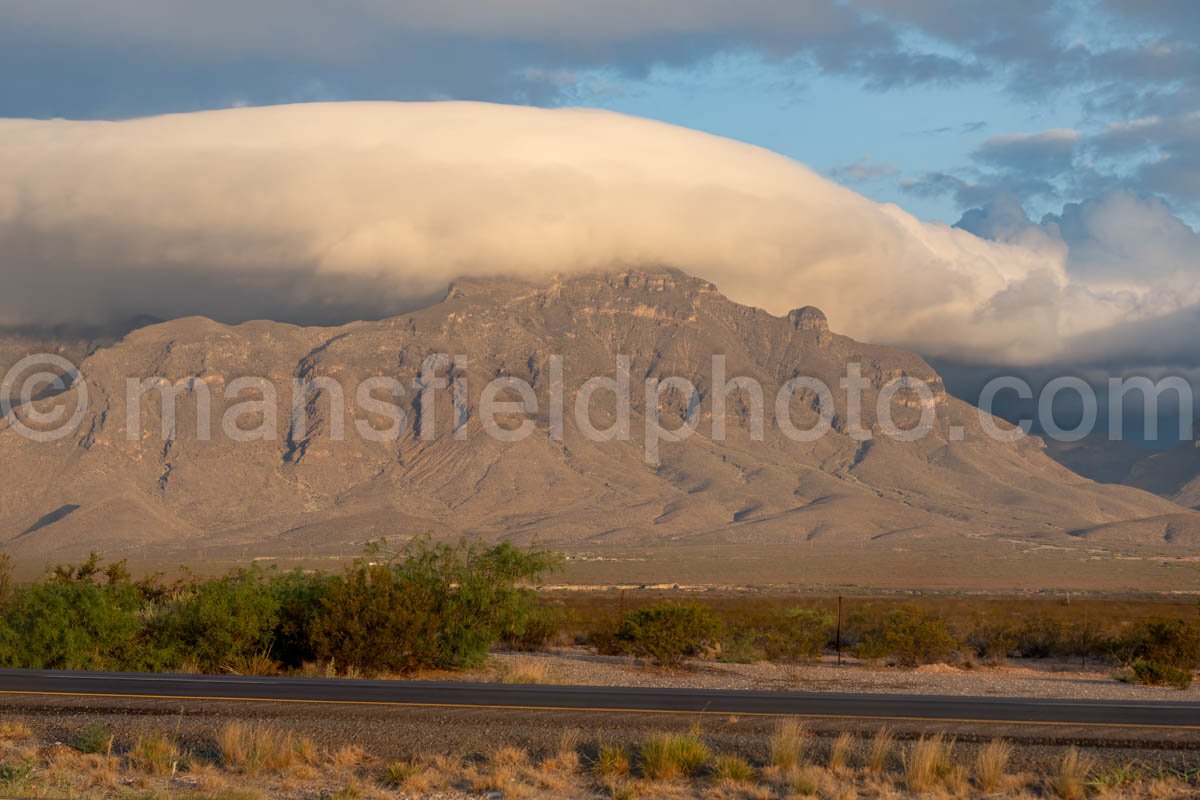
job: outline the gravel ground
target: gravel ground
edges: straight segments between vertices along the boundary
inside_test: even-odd
[[[627,657],[598,656],[582,649],[564,649],[532,654],[496,653],[491,664],[480,670],[458,673],[427,673],[420,677],[470,681],[497,680],[507,673],[531,664],[544,671],[544,684],[670,687],[742,690],[869,692],[963,696],[1001,696],[1064,699],[1200,701],[1200,681],[1187,690],[1131,685],[1115,680],[1110,668],[1080,669],[1079,663],[1056,660],[1014,660],[1003,666],[981,666],[966,670],[940,664],[910,669],[875,666],[848,657],[840,668],[830,656],[814,665],[734,664],[694,660],[679,670],[659,670]]]

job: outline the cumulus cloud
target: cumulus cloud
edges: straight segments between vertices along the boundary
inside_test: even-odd
[[[912,347],[930,355],[1032,364],[1068,357],[1070,343],[1087,334],[1179,311],[1195,294],[1168,292],[1151,276],[1115,289],[1071,271],[1060,240],[989,241],[963,230],[921,222],[898,207],[875,203],[769,151],[678,127],[606,112],[456,103],[344,103],[236,109],[109,122],[1,120],[0,133],[0,323],[92,321],[142,314],[166,317],[197,313],[230,320],[261,316],[308,321],[394,313],[436,296],[455,276],[504,275],[543,278],[552,274],[653,265],[674,266],[713,281],[732,298],[779,313],[807,303],[825,308],[835,329],[862,339]]]

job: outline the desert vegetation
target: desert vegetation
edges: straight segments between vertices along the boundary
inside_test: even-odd
[[[81,564],[57,566],[43,579],[24,586],[0,581],[0,667],[118,670],[176,670],[264,674],[319,665],[332,674],[404,673],[419,669],[453,669],[479,665],[502,637],[524,637],[526,623],[539,618],[535,594],[524,586],[552,568],[556,557],[543,549],[519,549],[510,545],[440,544],[423,537],[394,553],[380,542],[340,574],[276,571],[252,566],[212,580],[187,578],[168,583],[153,577],[134,580],[121,562],[103,565],[96,554]]]
[[[650,599],[627,607],[623,599],[615,609],[612,598],[593,595],[556,597],[569,635],[602,653],[639,656],[660,665],[675,666],[688,657],[700,655],[727,662],[812,662],[833,652],[839,642],[844,653],[873,663],[909,668],[927,664],[947,663],[966,668],[1003,663],[1012,657],[1077,659],[1081,665],[1105,665],[1122,681],[1187,689],[1200,665],[1200,606],[1193,600],[1179,603],[1151,600],[1023,598],[866,598],[848,603],[838,624],[836,598],[801,598],[785,596],[739,596]]]
[[[528,749],[500,743],[488,751],[432,752],[402,760],[378,757],[352,744],[322,744],[284,728],[258,722],[231,721],[202,736],[182,736],[174,730],[152,730],[122,739],[94,721],[62,745],[20,721],[0,721],[0,792],[7,796],[172,797],[250,800],[280,796],[295,798],[467,797],[556,798],[849,798],[964,797],[1023,798],[1193,798],[1200,783],[1198,772],[1139,763],[1106,764],[1074,748],[1053,748],[1024,769],[1013,764],[1013,746],[1003,740],[965,744],[938,733],[897,740],[888,729],[817,737],[800,720],[783,718],[757,741],[750,739],[737,751],[720,749],[702,727],[631,735],[630,741],[594,741],[569,728],[548,748]]]
[[[212,578],[133,577],[121,562],[106,564],[96,555],[79,564],[57,566],[35,583],[16,584],[0,555],[0,667],[181,671],[209,673],[384,676],[479,667],[496,648],[530,653],[562,645],[635,658],[647,665],[675,670],[694,658],[740,663],[763,661],[806,664],[840,650],[872,664],[907,668],[943,662],[966,668],[1003,663],[1012,657],[1073,659],[1107,669],[1116,680],[1186,689],[1200,666],[1200,607],[1195,600],[1045,597],[847,597],[840,614],[837,598],[778,593],[539,592],[530,587],[555,568],[559,557],[544,549],[462,542],[447,544],[422,537],[395,551],[378,542],[340,573],[250,567]],[[499,679],[511,683],[549,683],[545,662],[532,657],[504,664]]]

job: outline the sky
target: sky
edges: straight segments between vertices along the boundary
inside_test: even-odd
[[[668,0],[647,7],[631,0],[589,5],[568,0],[458,0],[436,3],[398,0],[206,2],[122,0],[116,2],[0,0],[0,117],[113,118],[172,112],[305,101],[450,99],[600,107],[649,117],[757,144],[788,155],[875,199],[901,204],[922,218],[950,223],[1002,196],[1020,203],[1034,220],[1117,189],[1159,197],[1174,215],[1195,227],[1200,197],[1200,22],[1187,0],[1017,0],[1004,4],[942,0]]]
[[[1013,364],[1118,365],[1125,369],[1193,369],[1200,353],[1192,335],[1200,316],[1200,19],[1189,0],[1013,0],[1007,3],[938,0],[690,0],[582,2],[575,0],[212,0],[202,3],[180,0],[0,0],[0,116],[9,180],[0,173],[0,237],[10,301],[30,310],[52,297],[47,283],[30,276],[64,260],[98,270],[91,249],[125,265],[193,250],[195,230],[167,243],[152,199],[124,173],[105,178],[128,193],[128,212],[98,232],[96,220],[110,210],[80,200],[114,161],[89,132],[55,120],[124,120],[181,113],[212,134],[228,170],[239,168],[237,125],[190,112],[286,104],[355,101],[475,101],[541,108],[586,107],[634,115],[767,148],[876,203],[854,211],[870,227],[873,259],[897,259],[889,281],[946,287],[941,320],[916,304],[891,309],[922,318],[893,332],[892,341],[940,358]],[[128,122],[112,140],[133,170],[178,170],[176,190],[200,203],[206,172],[156,161],[146,151],[167,146]],[[779,207],[814,215],[856,203],[781,166],[801,203]],[[712,157],[753,164],[744,185],[726,174],[722,180],[757,198],[770,163],[717,147]],[[625,163],[666,199],[684,178],[652,173],[636,139]],[[763,230],[748,224],[737,231],[795,245],[797,231],[823,232],[800,221]],[[853,254],[842,257],[846,283],[878,283],[881,272]],[[312,105],[305,126],[348,116],[373,125],[364,110]],[[796,267],[798,293],[823,291],[828,275]],[[492,143],[464,140],[443,158],[485,157]],[[199,214],[209,227],[204,270],[232,247],[212,242],[218,221]],[[646,233],[645,252],[684,257],[687,250]],[[75,218],[37,215],[66,196]],[[878,339],[889,335],[850,320],[842,328]],[[614,128],[616,140],[635,129],[658,142],[657,128]],[[302,262],[314,244],[279,248]],[[678,133],[689,153],[711,147]],[[256,257],[261,261],[291,231],[282,231]],[[356,293],[322,279],[320,292]],[[978,238],[982,244],[943,232],[945,225]],[[777,281],[779,265],[765,264],[761,274]],[[565,123],[563,136],[585,136],[584,129]],[[43,128],[11,124],[11,120],[46,120]],[[206,273],[195,273],[183,285],[204,285]],[[345,141],[325,141],[346,159]],[[591,159],[591,145],[566,154]],[[865,305],[862,316],[886,318]],[[138,212],[146,224],[128,228]],[[695,220],[680,210],[680,226]],[[948,331],[940,342],[927,331]]]

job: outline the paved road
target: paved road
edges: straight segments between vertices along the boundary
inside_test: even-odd
[[[578,686],[536,686],[443,682],[360,680],[14,670],[0,670],[0,696],[9,695],[142,698],[198,701],[211,700],[558,711],[578,714],[590,711],[642,713],[701,713],[751,715],[793,714],[813,718],[998,723],[1200,730],[1200,702],[1083,701],[996,697],[963,697],[881,694],[802,693]]]

